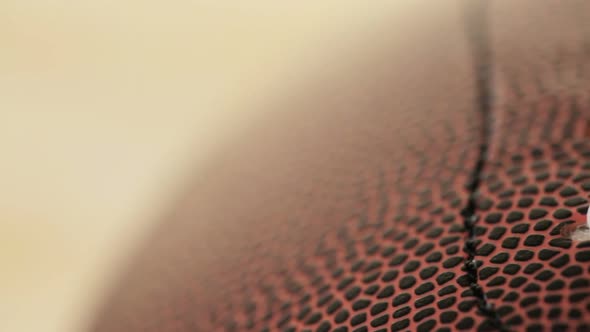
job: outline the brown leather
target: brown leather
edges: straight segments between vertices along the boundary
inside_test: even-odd
[[[317,73],[307,86],[289,96],[210,164],[208,169],[198,174],[192,189],[146,244],[104,307],[92,331],[373,331],[455,329],[511,330],[547,326],[586,329],[590,304],[584,294],[589,294],[587,254],[553,228],[583,217],[586,196],[585,167],[588,158],[586,132],[589,109],[586,95],[589,5],[581,1],[564,3],[448,1],[432,3],[425,14],[378,32],[380,41],[344,66],[331,65],[338,70]],[[571,187],[577,193],[568,196],[546,189],[551,181],[560,181],[559,188]],[[557,251],[554,257],[568,257],[565,265],[548,259],[543,250]],[[544,207],[541,196],[555,197],[558,206]],[[578,195],[584,201],[572,207],[565,198]],[[565,279],[563,287],[549,288],[554,277]],[[575,279],[563,274],[575,266],[581,269]],[[333,54],[341,61],[347,54]]]

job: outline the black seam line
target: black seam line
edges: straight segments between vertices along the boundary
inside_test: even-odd
[[[492,76],[487,25],[486,1],[466,1],[466,26],[468,41],[471,47],[473,61],[475,69],[476,110],[481,119],[480,142],[476,164],[466,186],[468,193],[467,205],[461,210],[466,235],[463,249],[467,256],[464,262],[464,267],[472,296],[476,298],[479,313],[486,317],[494,328],[501,331],[508,331],[507,327],[503,324],[495,307],[489,300],[480,283],[478,274],[480,263],[476,259],[476,252],[478,245],[476,233],[476,225],[479,219],[477,211],[477,199],[484,168],[486,163],[491,131],[491,88]]]

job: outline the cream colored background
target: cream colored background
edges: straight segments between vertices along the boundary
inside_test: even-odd
[[[337,58],[326,56],[356,42],[395,12],[399,1],[198,1],[137,1],[0,0],[0,331],[68,332],[80,330],[116,267],[141,234],[145,234],[162,209],[181,188],[183,182],[214,149],[248,121],[270,96],[288,92],[289,85]]]

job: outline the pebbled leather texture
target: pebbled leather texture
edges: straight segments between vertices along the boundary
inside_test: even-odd
[[[574,243],[560,234],[564,225],[584,222],[590,188],[590,156],[588,95],[590,47],[590,4],[579,0],[565,3],[449,1],[431,6],[435,14],[407,22],[379,38],[382,42],[333,72],[320,73],[306,89],[287,98],[256,127],[248,131],[197,177],[187,197],[175,207],[138,254],[98,316],[92,331],[308,331],[319,332],[495,330],[590,330],[590,243]]]

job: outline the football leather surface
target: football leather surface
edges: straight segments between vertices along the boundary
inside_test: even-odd
[[[404,22],[379,36],[380,43],[349,62],[334,54],[345,65],[318,75],[305,86],[283,99],[254,126],[244,132],[193,179],[190,192],[170,212],[140,250],[106,300],[91,330],[97,332],[279,331],[284,332],[452,331],[459,330],[508,331],[590,331],[590,242],[572,240],[566,228],[585,223],[590,184],[590,1],[545,2],[531,1],[457,1],[433,2],[429,9],[435,13]]]

